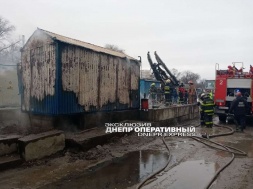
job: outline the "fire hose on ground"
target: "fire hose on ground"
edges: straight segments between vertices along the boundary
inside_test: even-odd
[[[231,164],[235,157],[235,155],[241,155],[245,156],[248,154],[243,151],[233,147],[221,144],[220,143],[209,140],[211,138],[222,136],[232,135],[235,132],[233,128],[227,126],[223,126],[215,124],[213,125],[215,126],[229,129],[230,131],[225,133],[209,135],[208,134],[204,135],[201,136],[203,137],[193,136],[189,137],[196,141],[208,146],[212,148],[228,152],[230,152],[232,155],[231,159],[222,167],[219,169],[206,186],[205,189],[208,189],[217,178],[220,173],[227,167]],[[137,186],[137,189],[139,189],[145,184],[147,184],[147,181],[153,178],[158,174],[164,170],[169,164],[171,159],[171,155],[170,150],[168,146],[165,141],[165,137],[163,137],[162,140],[165,146],[168,151],[169,155],[169,157],[168,161],[164,167],[152,174],[143,181]],[[208,142],[216,145],[221,147],[223,148],[219,148],[215,146],[208,144]],[[185,125],[180,125],[183,126],[188,126],[189,124]],[[201,125],[198,125],[194,127],[198,127]]]

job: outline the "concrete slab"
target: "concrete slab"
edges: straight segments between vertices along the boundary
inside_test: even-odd
[[[97,146],[98,145],[102,145],[108,142],[111,138],[116,136],[119,137],[123,136],[126,133],[116,133],[118,132],[112,133],[105,133],[106,129],[106,127],[99,127],[91,129],[76,133],[70,133],[66,134],[66,146],[69,147],[77,147],[80,149],[85,151]]]
[[[52,130],[54,131],[43,132],[45,133],[35,134],[29,135],[19,139],[19,147],[22,158],[28,161],[36,159],[40,159],[44,157],[49,156],[55,153],[64,149],[65,145],[65,136],[63,132],[58,130]]]
[[[147,111],[141,111],[140,113],[140,117],[142,121],[145,121],[156,122],[174,119],[176,119],[180,121],[193,119],[198,117],[199,115],[199,107],[196,105],[198,104],[193,104],[189,105],[180,105],[172,106],[164,108],[154,109],[150,109]]]
[[[23,163],[22,159],[21,159],[19,154],[10,154],[12,155],[1,156],[0,159],[0,171],[7,170],[5,169],[13,168]]]
[[[18,147],[17,142],[18,144],[18,139],[22,137],[19,135],[10,135],[8,136],[4,135],[0,135],[0,156],[7,155],[5,154],[10,154],[15,152],[16,154],[18,151]]]

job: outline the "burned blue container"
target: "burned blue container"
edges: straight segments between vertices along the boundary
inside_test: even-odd
[[[22,83],[21,100],[21,104],[22,110],[36,114],[51,115],[60,115],[73,114],[87,112],[139,109],[140,105],[139,89],[140,67],[139,61],[125,54],[87,43],[66,37],[47,31],[38,28],[29,39],[21,51],[21,79]]]

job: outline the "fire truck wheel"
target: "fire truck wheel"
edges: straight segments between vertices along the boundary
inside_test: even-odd
[[[224,122],[226,121],[226,116],[222,115],[219,115],[219,121]]]

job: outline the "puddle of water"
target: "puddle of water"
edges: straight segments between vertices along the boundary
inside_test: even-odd
[[[159,187],[159,188],[180,189],[203,189],[208,183],[215,174],[215,172],[219,169],[219,165],[215,163],[209,162],[207,162],[203,160],[198,160],[196,161],[188,161],[180,163],[179,165],[175,167],[170,170],[163,176],[159,178],[158,179],[155,183],[151,183],[151,184],[145,187],[146,188],[150,188],[155,185]]]
[[[184,140],[176,140],[175,142],[175,139],[171,137],[167,138],[165,140],[168,145],[169,146],[174,148],[175,149],[181,148],[178,146],[181,144],[188,144],[192,146],[196,146],[193,144],[189,144],[189,140],[188,139]]]
[[[144,151],[138,151],[129,153],[121,158],[116,158],[112,161],[109,161],[98,165],[86,171],[75,176],[69,176],[54,183],[49,184],[45,186],[41,187],[41,189],[54,189],[58,188],[65,189],[73,188],[84,189],[115,189],[126,188],[138,183],[143,180],[149,175],[154,172],[166,165],[168,158],[168,154],[160,151],[153,151],[148,150]]]

